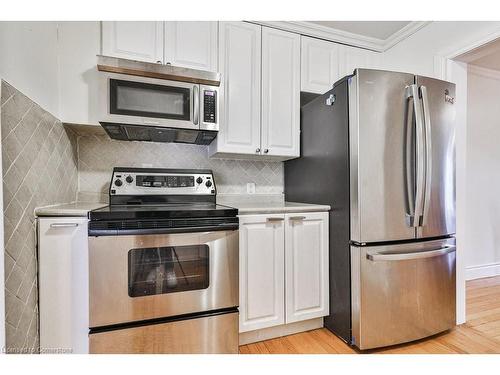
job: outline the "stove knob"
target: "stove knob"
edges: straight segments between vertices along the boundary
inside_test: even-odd
[[[201,184],[203,181],[202,177],[198,177],[196,180],[197,184]]]
[[[126,182],[128,183],[132,183],[134,180],[132,176],[128,175],[126,178]]]
[[[210,188],[212,186],[212,182],[208,180],[205,185],[206,185],[207,188]]]
[[[114,182],[115,185],[119,187],[122,186],[123,183],[122,182],[120,179],[116,179]]]

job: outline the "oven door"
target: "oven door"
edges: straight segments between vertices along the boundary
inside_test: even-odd
[[[101,86],[100,91],[103,96],[100,101],[101,108],[99,121],[103,122],[162,127],[169,127],[191,129],[199,129],[200,97],[200,84],[163,80],[145,77],[140,77],[114,73],[101,73]]]
[[[238,306],[238,230],[173,234],[89,237],[90,295],[90,328],[209,311]]]

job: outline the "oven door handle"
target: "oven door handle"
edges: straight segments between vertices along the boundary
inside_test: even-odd
[[[131,235],[164,234],[189,233],[194,232],[228,231],[239,230],[239,223],[225,223],[209,226],[192,227],[178,228],[160,228],[138,229],[93,229],[89,226],[88,235],[91,236],[110,236]]]

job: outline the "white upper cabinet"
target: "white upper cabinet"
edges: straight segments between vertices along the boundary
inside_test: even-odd
[[[262,149],[263,155],[296,157],[300,156],[299,144],[300,130],[300,35],[270,28],[263,27],[262,32]]]
[[[301,91],[322,94],[330,90],[335,82],[340,78],[339,69],[339,45],[335,43],[308,37],[302,36],[301,39]]]
[[[340,65],[339,63],[340,75],[341,77],[352,74],[355,68],[367,68],[372,69],[380,67],[380,53],[355,47],[345,46],[341,45],[343,46],[339,46],[340,52]]]
[[[329,283],[328,266],[329,258],[328,235],[328,212],[291,214],[285,215],[285,246],[286,323],[290,323],[329,315]]]
[[[284,214],[276,215],[252,215],[240,217],[239,254],[240,263],[239,282],[240,297],[239,331],[244,332],[284,324]]]
[[[222,79],[220,93],[221,100],[219,134],[210,147],[210,153],[226,153],[258,155],[260,151],[261,81],[261,26],[243,22],[219,22],[219,69],[222,74]]]
[[[164,27],[164,22],[146,21],[102,21],[102,54],[104,55],[130,59],[149,62],[159,63],[163,63]]]
[[[177,66],[210,71],[217,71],[217,22],[207,21],[185,21],[181,22],[173,21],[167,21],[165,24],[165,55],[164,62]]]

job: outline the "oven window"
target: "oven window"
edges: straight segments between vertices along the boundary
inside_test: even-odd
[[[140,82],[110,79],[110,114],[117,114],[146,117],[174,119],[190,121],[190,89],[186,88],[159,85]]]
[[[209,288],[209,248],[206,244],[202,245],[179,246],[132,249],[128,252],[128,293],[130,297],[136,297],[179,292],[193,290]]]

